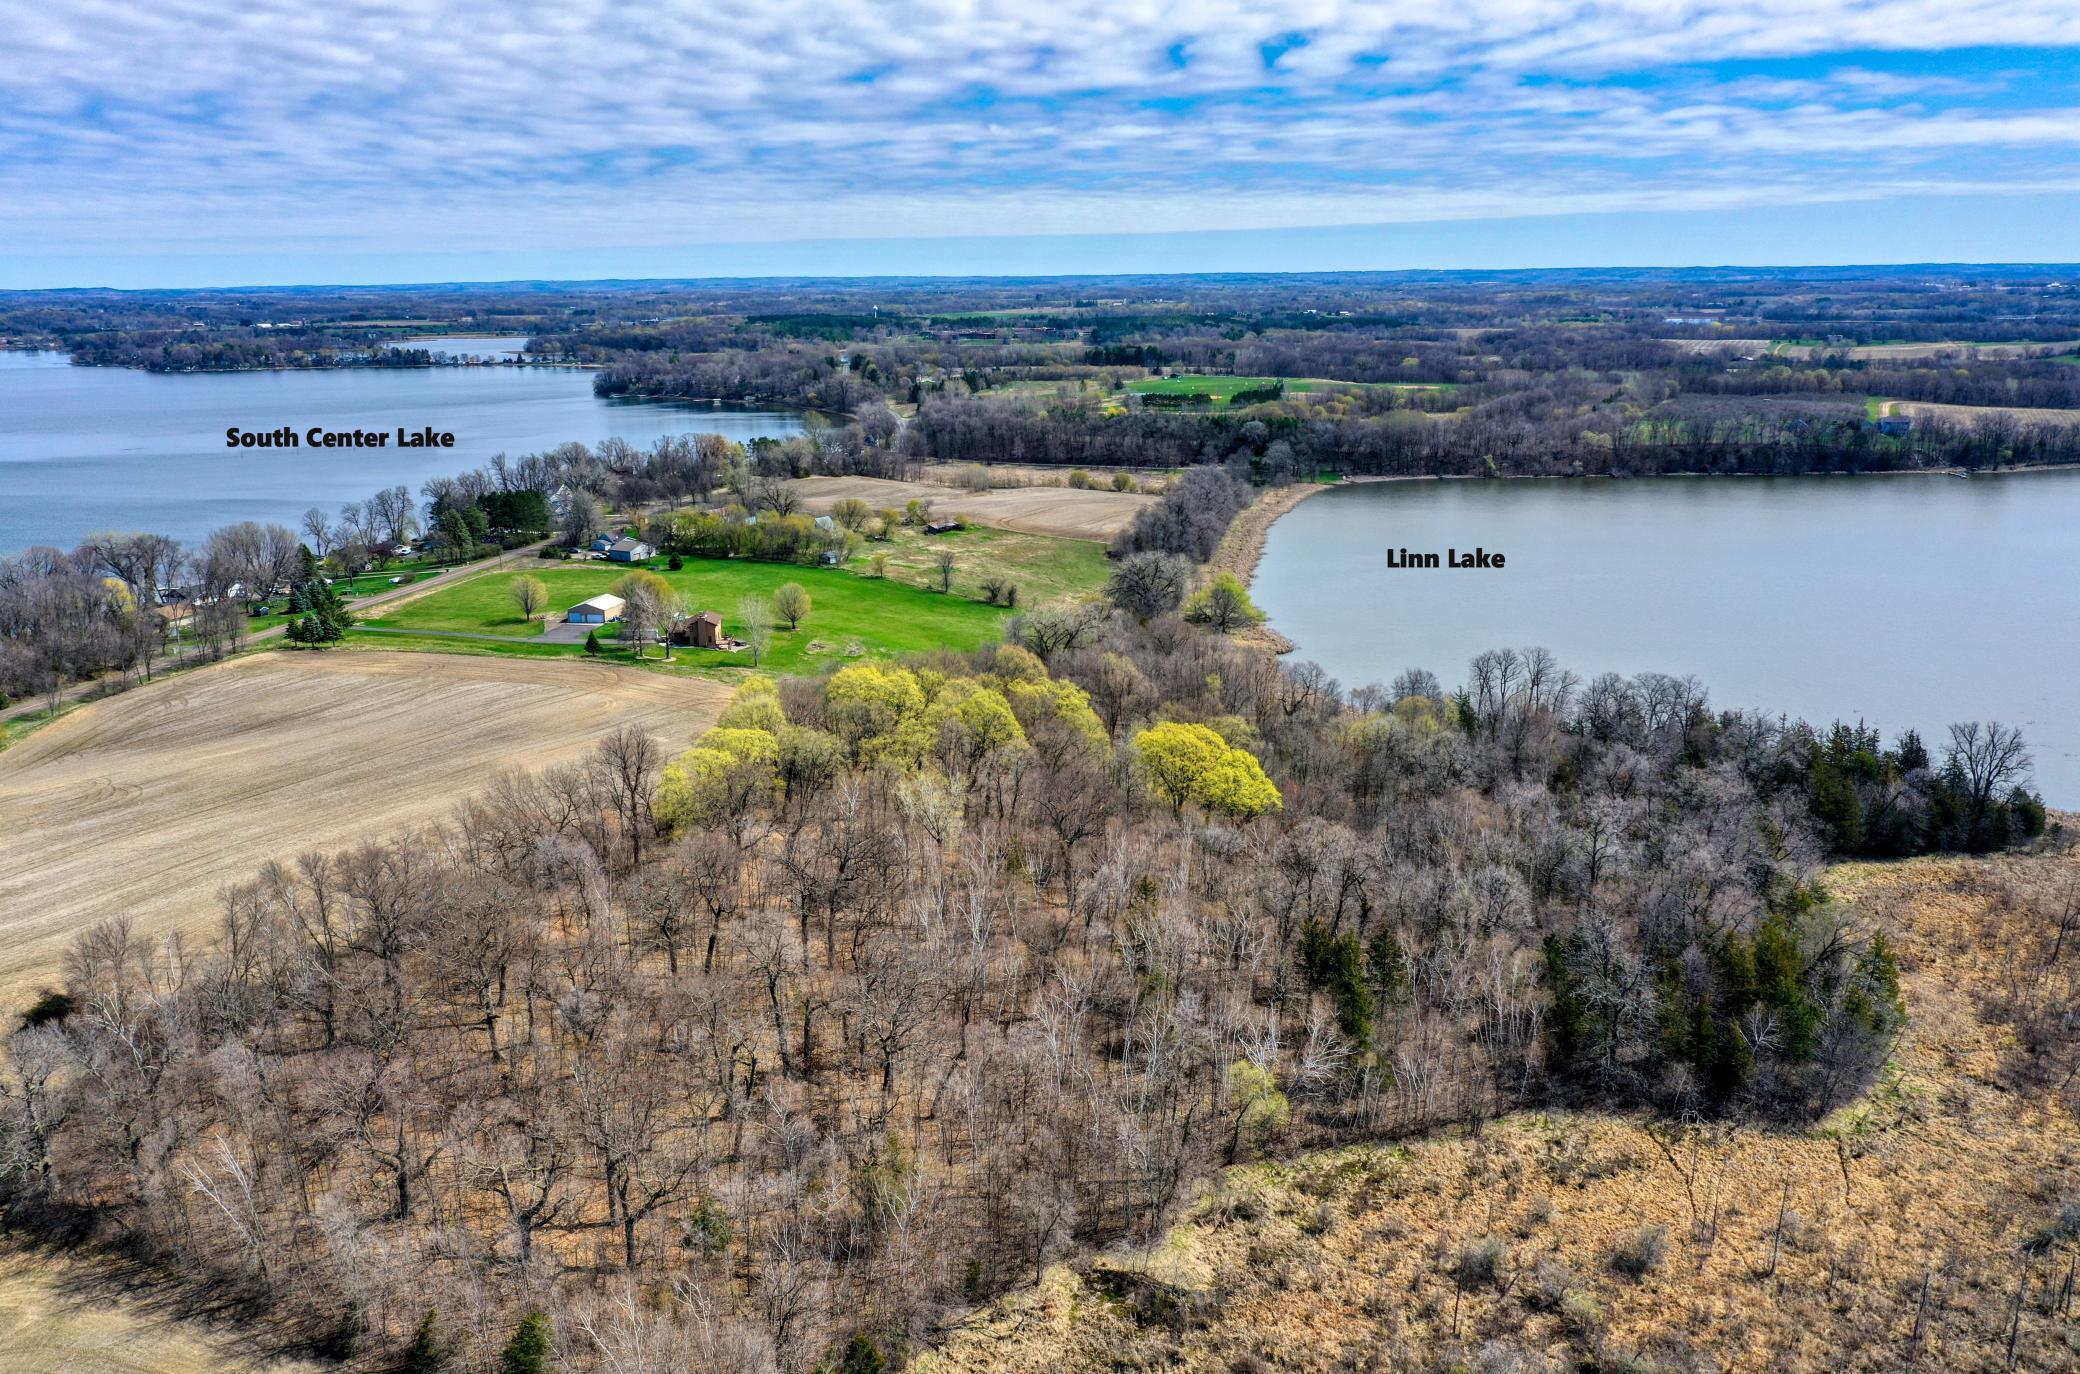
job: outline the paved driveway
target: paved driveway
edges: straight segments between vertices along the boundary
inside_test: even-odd
[[[538,638],[538,642],[556,644],[583,643],[589,633],[606,628],[598,624],[575,623],[567,621],[551,621],[545,624],[542,634]]]

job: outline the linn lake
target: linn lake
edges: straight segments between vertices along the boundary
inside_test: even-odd
[[[124,368],[72,366],[61,353],[0,352],[0,557],[40,544],[70,547],[92,531],[144,528],[194,543],[218,526],[242,520],[275,521],[294,527],[313,504],[335,516],[340,505],[402,482],[416,491],[425,479],[482,465],[501,450],[514,457],[574,440],[590,443],[617,436],[641,447],[668,433],[718,432],[738,440],[799,433],[803,419],[793,413],[595,398],[589,370],[552,366],[387,368],[159,374]],[[426,425],[455,435],[454,448],[350,449],[231,449],[224,446],[227,427],[263,432],[285,425],[297,429],[414,431]],[[518,340],[448,338],[438,351],[453,355],[500,353]]]
[[[1602,671],[1692,674],[1708,686],[1715,708],[1761,708],[1825,725],[1837,719],[1878,725],[1888,742],[1912,726],[1939,758],[1951,722],[1975,716],[2021,727],[2035,760],[2036,782],[2052,806],[2080,807],[2080,472],[2048,471],[1979,476],[1879,475],[1852,477],[1444,480],[1367,482],[1326,490],[1302,502],[1272,526],[1252,593],[1301,660],[1317,661],[1347,687],[1389,680],[1405,667],[1429,668],[1449,686],[1463,680],[1470,657],[1487,648],[1545,646],[1584,681]],[[1463,559],[1477,549],[1505,558],[1503,567],[1442,567],[1453,549]],[[1401,551],[1438,555],[1441,567],[1388,567]]]

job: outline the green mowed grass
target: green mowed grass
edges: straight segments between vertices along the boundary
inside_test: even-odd
[[[1302,393],[1351,387],[1414,391],[1441,391],[1457,389],[1456,383],[1415,383],[1351,382],[1320,378],[1286,378],[1195,374],[1179,376],[1142,378],[1128,383],[1126,389],[1139,394],[1211,395],[1216,405],[1229,405],[1237,392],[1268,389],[1282,383],[1287,393]]]
[[[749,595],[766,601],[781,584],[798,581],[811,596],[811,612],[796,631],[776,627],[772,648],[761,667],[780,672],[814,671],[822,659],[847,657],[853,645],[865,656],[888,656],[945,647],[966,650],[998,637],[1008,612],[964,597],[928,591],[898,580],[865,578],[844,570],[745,561],[689,559],[678,573],[656,564],[652,569],[690,597],[696,609],[719,611],[727,632],[735,632],[739,602]],[[611,589],[630,569],[625,565],[545,563],[506,575],[485,575],[430,594],[365,623],[378,628],[496,635],[513,638],[515,647],[539,653],[583,653],[582,646],[530,643],[543,633],[543,621],[523,621],[507,590],[514,576],[535,575],[549,586],[551,620],[558,620],[570,605]],[[675,656],[708,666],[750,665],[749,654],[720,654],[712,651],[674,650]],[[481,641],[446,641],[500,649]],[[367,636],[373,642],[397,637]]]

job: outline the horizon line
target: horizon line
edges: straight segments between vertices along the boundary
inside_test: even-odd
[[[1758,278],[1808,274],[1844,275],[1924,271],[1949,274],[1984,273],[2011,276],[2053,271],[2080,274],[2080,260],[1930,260],[1765,264],[1699,262],[1681,265],[1626,263],[1569,266],[1243,269],[1160,272],[971,272],[951,273],[867,272],[858,273],[748,272],[710,275],[556,276],[409,278],[378,282],[323,281],[259,282],[196,286],[120,286],[93,284],[35,287],[0,287],[0,298],[86,294],[150,295],[163,294],[196,295],[270,292],[391,291],[438,288],[616,288],[758,284],[924,284],[1295,280],[1341,278],[1395,279],[1404,278],[1488,279],[1518,277],[1581,277],[1616,274],[1678,277],[1691,274],[1728,274]]]

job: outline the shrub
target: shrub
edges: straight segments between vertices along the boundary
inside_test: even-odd
[[[886,1360],[876,1343],[865,1335],[854,1335],[846,1347],[840,1367],[840,1374],[883,1374],[887,1367]]]
[[[593,656],[600,656],[604,651],[596,631],[588,631],[584,644],[584,653]]]
[[[1592,1334],[1601,1327],[1603,1320],[1602,1310],[1592,1297],[1583,1292],[1577,1290],[1565,1293],[1560,1302],[1559,1308],[1563,1318],[1572,1329],[1581,1334]]]
[[[1525,1291],[1526,1301],[1535,1307],[1546,1309],[1559,1309],[1574,1292],[1577,1280],[1574,1271],[1563,1261],[1549,1257],[1539,1261],[1533,1269]]]
[[[1652,1225],[1638,1228],[1621,1237],[1614,1249],[1611,1258],[1611,1266],[1619,1272],[1638,1279],[1657,1269],[1665,1262],[1667,1231],[1664,1226]]]
[[[1454,1268],[1455,1277],[1460,1286],[1471,1287],[1491,1285],[1498,1282],[1506,1247],[1501,1238],[1489,1235],[1461,1244]]]

